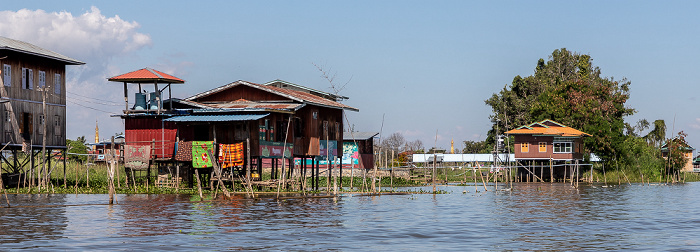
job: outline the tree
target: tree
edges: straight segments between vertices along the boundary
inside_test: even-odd
[[[83,136],[79,137],[75,140],[66,139],[66,143],[68,147],[68,152],[72,153],[81,154],[87,154],[88,152],[88,148],[85,144],[85,138],[86,137]],[[83,162],[87,160],[87,157],[83,155],[67,155],[68,160],[76,161],[79,162]]]
[[[654,125],[654,129],[644,136],[644,138],[647,142],[649,144],[653,146],[660,147],[659,145],[665,140],[666,132],[666,128],[665,121],[663,120],[655,120],[653,124]]]
[[[485,141],[480,141],[478,142],[474,141],[464,141],[464,148],[462,151],[463,153],[476,154],[481,154],[490,153],[490,152],[493,148],[493,144],[489,144]]]
[[[609,161],[616,157],[624,155],[622,145],[625,139],[624,131],[626,125],[623,118],[633,114],[635,110],[624,106],[629,97],[629,88],[630,82],[625,79],[619,80],[601,77],[601,70],[593,65],[591,56],[572,52],[563,48],[554,51],[546,63],[542,58],[538,61],[534,75],[525,77],[516,76],[510,86],[505,88],[484,102],[491,107],[494,113],[491,118],[494,123],[486,140],[488,142],[494,142],[497,127],[503,132],[510,129],[545,119],[550,119],[583,131],[592,135],[584,140],[586,150],[595,153],[604,160]]]
[[[403,151],[407,151],[416,153],[420,153],[424,152],[424,146],[421,140],[413,140],[415,141],[407,142],[404,146]]]
[[[687,134],[682,131],[677,134],[677,136],[672,139],[669,139],[666,144],[667,157],[668,159],[668,164],[666,172],[668,174],[675,174],[679,172],[687,163],[687,158],[684,154],[689,150],[689,146],[686,141]]]
[[[400,148],[404,146],[406,142],[405,139],[401,133],[397,132],[394,132],[396,133],[393,133],[382,142],[382,148],[388,149],[389,150],[393,150],[397,153],[401,151]]]

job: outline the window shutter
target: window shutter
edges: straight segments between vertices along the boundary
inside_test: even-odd
[[[32,69],[28,69],[29,80],[28,81],[28,89],[32,90],[33,88],[34,83],[33,80],[33,71]]]
[[[54,83],[54,90],[55,94],[61,94],[61,75],[59,74],[55,74]]]
[[[26,74],[27,70],[26,68],[22,68],[22,89],[26,89],[27,88],[27,84],[25,83],[27,83]]]
[[[5,64],[3,66],[3,74],[4,80],[3,78],[4,84],[4,86],[11,86],[11,65]]]

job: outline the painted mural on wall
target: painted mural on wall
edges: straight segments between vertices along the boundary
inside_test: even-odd
[[[337,153],[336,141],[329,141],[332,150],[331,153],[331,159],[333,160],[333,164],[336,164],[342,160],[342,164],[347,165],[353,164],[354,165],[359,165],[359,154],[357,145],[354,143],[343,143],[343,149],[342,156],[333,155]],[[326,145],[325,141],[320,141],[320,149],[322,155],[317,157],[316,159],[320,165],[327,165],[328,163],[326,152]],[[311,159],[306,159],[306,165],[311,165],[312,161]],[[295,159],[295,164],[301,164],[301,159]]]
[[[260,141],[260,153],[262,157],[269,158],[282,158],[282,155],[287,158],[290,158],[293,151],[293,144],[289,143],[284,147],[284,143],[278,142]]]
[[[345,142],[347,143],[343,143],[343,148],[342,163],[345,164],[351,164],[355,165],[359,164],[359,158],[358,145],[353,142]]]

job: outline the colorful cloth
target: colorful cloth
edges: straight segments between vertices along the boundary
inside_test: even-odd
[[[133,169],[145,169],[149,167],[149,163],[151,155],[151,145],[124,145],[124,163],[125,167]]]
[[[215,153],[214,148],[213,141],[192,141],[192,160],[194,168],[203,168],[212,167],[212,159],[209,155],[209,153]]]
[[[219,163],[221,164],[221,168],[227,168],[235,166],[242,166],[244,161],[243,143],[229,144],[219,144]]]
[[[192,161],[193,154],[192,153],[192,142],[190,141],[187,142],[183,141],[179,141],[175,158],[176,161]]]

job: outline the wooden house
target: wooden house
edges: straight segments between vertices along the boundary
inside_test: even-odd
[[[515,160],[524,166],[540,166],[549,170],[550,179],[556,179],[557,175],[561,175],[554,168],[561,166],[572,168],[566,165],[577,163],[583,160],[583,138],[591,135],[551,120],[544,120],[516,128],[504,133],[514,137],[514,154]],[[526,172],[542,179],[546,174],[543,169],[532,169],[523,167],[525,171],[520,170],[519,173]],[[566,170],[560,169],[566,174]]]
[[[85,63],[46,49],[21,41],[0,37],[0,63],[2,67],[0,77],[0,101],[0,117],[2,121],[0,140],[3,146],[8,143],[7,149],[15,152],[19,150],[32,151],[40,151],[44,144],[48,150],[66,150],[66,65],[81,65]],[[7,162],[10,166],[14,165],[14,172],[20,172],[17,162]]]
[[[243,81],[238,81],[194,95],[185,99],[173,101],[173,109],[187,115],[173,117],[165,120],[167,122],[176,122],[179,139],[201,141],[205,140],[228,144],[240,142],[250,143],[250,157],[255,164],[258,174],[262,172],[262,159],[304,159],[302,163],[304,167],[307,159],[311,159],[312,169],[315,167],[318,174],[318,162],[329,157],[333,160],[342,153],[344,110],[359,111],[358,109],[303,91],[270,85],[264,85]]]
[[[184,99],[170,98],[156,106],[148,105],[146,110],[142,109],[143,102],[136,101],[124,111],[126,143],[151,141],[164,146],[155,152],[163,153],[155,155],[163,162],[173,162],[176,141],[213,141],[218,144],[233,144],[242,142],[246,144],[245,166],[252,169],[245,171],[249,177],[251,173],[262,174],[262,163],[273,164],[272,177],[278,176],[280,162],[285,160],[291,164],[293,158],[319,160],[329,157],[338,157],[342,152],[343,110],[359,111],[356,109],[325,97],[337,97],[325,92],[324,97],[312,94],[317,91],[283,81],[274,81],[279,87],[274,84],[265,85],[242,81],[237,81],[232,83],[203,92]],[[143,81],[139,86],[139,94],[142,87],[147,81]],[[125,82],[125,101],[128,93]],[[127,79],[133,83],[133,75]],[[109,80],[119,81],[116,76]],[[314,165],[315,169],[318,175],[318,165]]]
[[[669,144],[678,146],[675,148],[671,148],[671,150],[677,150],[681,151],[683,156],[686,160],[686,163],[681,169],[682,172],[694,172],[693,157],[693,152],[695,149],[687,143],[684,139],[676,137],[665,143],[661,146],[661,152],[663,159],[667,159],[669,155]]]
[[[374,167],[374,138],[380,133],[376,132],[343,132],[343,164],[348,163],[350,167],[355,168],[369,169]]]

